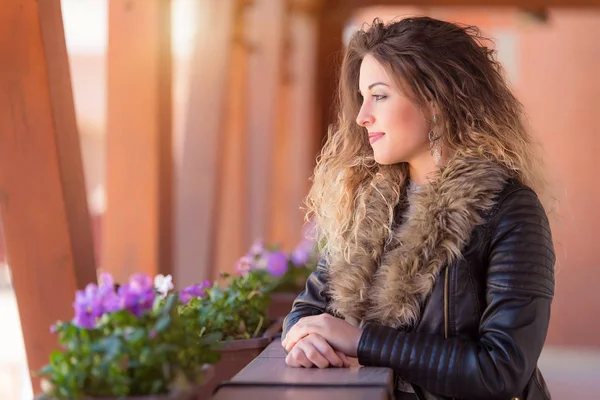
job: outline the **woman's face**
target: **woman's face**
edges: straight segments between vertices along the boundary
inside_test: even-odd
[[[428,133],[432,127],[419,108],[401,92],[394,80],[388,74],[384,67],[371,55],[366,55],[363,60],[360,69],[359,90],[363,98],[363,103],[357,117],[357,123],[367,130],[370,142],[373,149],[375,162],[386,165],[404,162],[412,164],[420,164],[419,160],[427,160],[430,156]]]

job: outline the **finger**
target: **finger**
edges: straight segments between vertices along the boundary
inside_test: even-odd
[[[312,368],[313,364],[308,359],[301,348],[297,347],[292,350],[286,357],[285,361],[288,366],[299,368],[303,367],[306,368]]]
[[[300,342],[299,341],[298,345],[302,350],[304,354],[311,363],[321,369],[328,368],[330,364],[328,360],[326,359],[312,342],[308,340],[304,340]]]
[[[286,365],[291,366],[289,367],[300,368],[304,366],[299,362],[297,355],[294,353],[301,350],[297,350],[293,352],[291,352],[287,355],[285,359]]]
[[[297,341],[297,339],[292,339],[290,338],[295,338],[297,335],[298,331],[303,324],[303,319],[305,318],[303,318],[295,324],[287,333],[281,342],[282,346],[287,349],[292,347],[294,346],[288,346],[291,340]]]
[[[348,357],[342,352],[337,351],[336,353],[340,358],[343,362],[344,365],[343,366],[347,368],[351,366],[351,363]]]
[[[344,362],[338,354],[334,350],[328,342],[321,336],[317,334],[312,334],[307,337],[311,339],[311,341],[320,353],[323,356],[327,359],[330,365],[337,367],[344,367]]]
[[[284,347],[288,352],[301,340],[309,334],[307,326],[311,326],[306,324],[300,324],[300,322],[292,328],[288,333],[284,341],[285,342]],[[319,332],[309,332],[311,333],[317,333]]]
[[[314,322],[318,322],[322,318],[320,314],[316,316],[307,316],[300,319],[290,330],[286,335],[282,342],[282,344],[287,351],[289,351],[294,347],[297,342],[309,334],[308,327],[319,325]]]

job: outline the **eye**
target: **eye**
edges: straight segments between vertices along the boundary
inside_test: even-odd
[[[383,100],[388,97],[385,95],[373,95],[373,99],[374,97],[375,101],[379,101]]]

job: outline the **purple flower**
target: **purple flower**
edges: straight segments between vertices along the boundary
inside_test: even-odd
[[[306,264],[309,261],[310,257],[310,253],[306,251],[303,251],[303,249],[296,249],[291,255],[291,257],[292,261],[295,266],[302,266]]]
[[[236,271],[239,275],[243,275],[250,271],[250,270],[254,268],[254,261],[252,257],[248,255],[241,257],[237,262],[236,261],[235,268]]]
[[[303,239],[296,248],[291,254],[291,258],[294,265],[299,267],[305,265],[310,259],[312,255],[314,246],[314,242],[308,239]]]
[[[311,219],[311,220],[307,222],[304,226],[302,230],[302,237],[304,238],[311,239],[315,240],[313,239],[316,237],[317,229],[316,219]]]
[[[266,267],[267,272],[271,275],[277,277],[283,276],[287,272],[288,268],[288,260],[286,254],[280,251],[272,252],[268,257]]]
[[[248,255],[253,257],[262,255],[265,250],[264,243],[262,239],[257,239],[252,245],[248,253]]]
[[[132,290],[140,293],[148,291],[152,291],[154,289],[153,284],[151,277],[145,274],[135,274],[130,277],[129,284]]]
[[[102,297],[102,305],[105,313],[113,312],[121,310],[123,307],[123,305],[120,298],[117,294],[114,290],[105,293]]]
[[[119,297],[115,291],[114,286],[114,280],[111,274],[107,273],[103,273],[100,278],[101,283],[99,287],[98,294],[101,299],[104,313],[117,311],[123,308]]]
[[[200,285],[202,289],[203,290],[205,291],[206,289],[211,287],[213,283],[208,280],[204,280]]]
[[[104,309],[102,305],[102,298],[98,294],[98,285],[91,283],[86,286],[85,290],[77,290],[75,301],[73,304],[75,311],[74,324],[82,328],[86,328],[90,329],[95,327],[96,323],[96,319],[104,313]]]
[[[116,311],[122,308],[120,300],[114,289],[114,280],[111,275],[107,273],[103,273],[100,278],[100,286],[93,283],[88,284],[84,290],[77,291],[73,306],[75,310],[75,316],[73,322],[80,327],[87,328],[91,328],[95,327],[97,319],[106,313]]]
[[[101,287],[109,287],[113,288],[114,286],[114,279],[110,273],[102,273],[100,277],[100,281]]]
[[[155,294],[152,280],[148,275],[140,274],[134,274],[130,279],[129,283],[120,286],[118,293],[120,300],[120,306],[131,312],[138,317],[151,310],[155,299]]]
[[[189,286],[180,291],[179,295],[179,299],[181,303],[186,304],[194,297],[202,297],[206,296],[205,289],[213,285],[210,282],[206,280],[200,284],[197,284]]]

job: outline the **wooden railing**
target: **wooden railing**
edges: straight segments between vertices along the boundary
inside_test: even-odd
[[[292,400],[297,399],[326,400],[349,399],[393,399],[393,371],[387,368],[362,367],[356,362],[349,368],[310,369],[288,367],[285,363],[286,355],[279,339],[275,339],[263,352],[229,381],[223,382],[216,388],[213,400],[245,399],[281,399]]]

